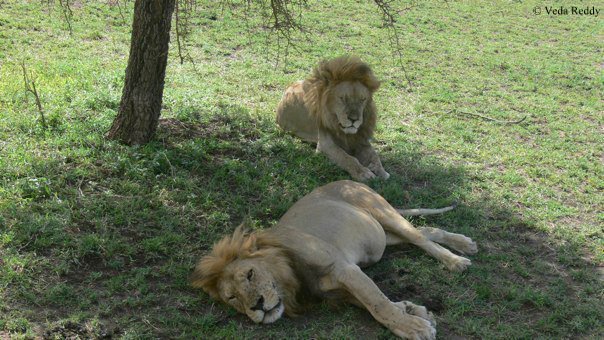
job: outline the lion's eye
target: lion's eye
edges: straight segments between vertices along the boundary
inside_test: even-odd
[[[253,269],[250,269],[247,274],[247,280],[250,281],[251,281],[251,280],[253,277],[254,273]]]
[[[236,296],[231,296],[227,298],[229,300],[227,301],[231,301],[237,298],[236,297]]]

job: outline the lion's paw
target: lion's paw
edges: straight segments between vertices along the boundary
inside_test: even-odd
[[[471,261],[469,259],[459,256],[454,256],[446,261],[445,264],[448,269],[452,271],[456,271],[459,272],[463,271],[467,269],[467,267],[471,265]]]
[[[357,175],[353,175],[353,178],[354,176],[356,180],[361,181],[366,181],[371,179],[376,178],[376,175],[370,170],[366,168],[362,169],[361,169],[359,173]]]
[[[408,301],[401,301],[393,304],[407,313],[420,317],[429,321],[433,328],[436,326],[436,321],[432,313],[427,310],[424,306],[417,305],[412,303]]]
[[[458,247],[458,251],[462,253],[470,255],[475,254],[478,252],[476,241],[475,243],[471,238],[467,237],[464,236],[465,239],[463,243],[461,243],[461,247]]]
[[[390,175],[389,173],[383,170],[381,174],[380,173],[380,177],[384,180],[385,180],[389,179]]]
[[[372,162],[368,165],[368,169],[370,170],[379,177],[384,180],[387,180],[390,176],[390,174],[384,170],[384,169],[381,164],[382,163],[377,163],[377,164]]]
[[[424,340],[431,340],[436,339],[436,329],[431,325],[429,321],[420,317],[412,316],[410,314],[403,324],[392,327],[391,330],[394,334],[400,337],[405,339]]]

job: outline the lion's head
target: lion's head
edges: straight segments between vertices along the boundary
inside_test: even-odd
[[[304,100],[310,112],[317,120],[319,126],[327,129],[342,137],[349,139],[354,136],[366,139],[371,137],[375,128],[376,120],[376,108],[372,98],[373,94],[379,87],[380,83],[376,78],[369,66],[356,57],[345,56],[321,62],[313,71],[312,76],[304,81],[304,87],[305,95]]]
[[[289,315],[294,315],[297,308],[295,297],[298,290],[299,284],[284,250],[279,245],[277,241],[261,233],[248,235],[240,225],[232,236],[227,236],[215,244],[210,254],[203,257],[196,266],[191,279],[193,287],[201,288],[215,299],[220,300],[233,307],[238,311],[246,315],[256,323],[271,323],[279,319],[284,312]]]

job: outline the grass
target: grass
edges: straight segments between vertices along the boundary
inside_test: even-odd
[[[262,18],[251,14],[247,22],[241,18],[242,8],[222,9],[214,3],[200,5],[188,51],[197,64],[178,64],[175,45],[171,46],[161,125],[154,141],[142,147],[126,147],[103,139],[118,108],[129,45],[131,6],[125,10],[99,2],[75,2],[71,36],[59,8],[37,1],[5,1],[0,3],[0,337],[29,338],[37,337],[204,338],[392,338],[391,334],[360,308],[318,304],[300,318],[282,320],[271,326],[258,326],[188,286],[187,278],[198,257],[243,220],[256,229],[271,226],[295,201],[319,185],[349,177],[311,147],[279,131],[273,122],[274,110],[287,83],[304,77],[318,60],[351,52],[369,62],[383,83],[376,99],[381,114],[375,144],[392,179],[368,183],[397,207],[433,207],[459,201],[458,209],[441,216],[412,219],[416,226],[433,226],[470,236],[480,244],[471,268],[463,274],[451,273],[421,251],[411,247],[391,248],[368,273],[391,299],[406,299],[425,305],[437,315],[439,338],[601,338],[604,334],[602,269],[604,265],[604,158],[604,84],[601,40],[604,28],[596,17],[532,15],[536,2],[447,3],[422,1],[403,13],[397,24],[401,33],[404,64],[413,86],[409,85],[390,48],[376,8],[369,2],[337,1],[311,3],[302,20],[308,32],[295,35],[298,47],[276,65],[276,55],[284,52],[259,24]],[[24,91],[20,66],[22,59],[35,76],[50,128],[42,131],[33,97]],[[528,116],[522,124],[502,125],[466,115],[459,111],[479,113],[508,121]]]

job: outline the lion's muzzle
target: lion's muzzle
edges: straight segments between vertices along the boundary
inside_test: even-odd
[[[272,323],[279,319],[282,315],[284,311],[284,305],[282,299],[279,297],[275,304],[270,305],[266,303],[264,298],[265,297],[261,296],[253,307],[250,307],[246,314],[256,323],[262,323],[267,324]]]
[[[355,134],[358,130],[362,123],[360,120],[352,121],[348,120],[349,123],[348,126],[346,126],[341,123],[339,123],[340,128],[347,134]]]
[[[264,317],[262,321],[262,323],[267,324],[272,323],[277,320],[281,317],[284,311],[284,305],[281,299],[279,299],[278,303],[272,308],[265,312]]]

